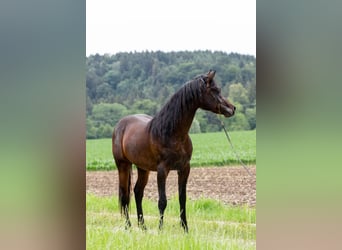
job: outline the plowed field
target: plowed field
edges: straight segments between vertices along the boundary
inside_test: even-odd
[[[188,199],[209,198],[219,200],[226,204],[235,205],[242,205],[246,204],[252,207],[256,205],[256,166],[249,166],[249,170],[253,175],[253,177],[249,176],[245,169],[241,167],[228,166],[230,167],[213,167],[191,168],[187,186],[187,195]],[[118,170],[113,171],[87,171],[86,176],[86,188],[87,192],[100,196],[105,196],[118,195]],[[156,172],[150,172],[149,180],[144,193],[144,197],[153,200],[158,200],[157,181]],[[178,195],[177,172],[175,171],[170,171],[166,184],[166,191],[167,197]],[[133,169],[133,184],[134,186],[137,176],[137,171]]]

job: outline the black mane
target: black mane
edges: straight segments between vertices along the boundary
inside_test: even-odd
[[[204,83],[205,76],[198,76],[192,80],[185,83],[169,100],[161,109],[150,122],[148,128],[154,138],[159,138],[165,143],[167,143],[168,139],[175,133],[179,124],[183,121],[184,117],[190,115],[194,115],[194,111],[198,108],[199,101],[201,94],[201,89],[205,86]]]

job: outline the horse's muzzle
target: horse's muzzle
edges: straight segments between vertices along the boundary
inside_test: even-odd
[[[228,106],[221,105],[221,113],[226,117],[230,117],[234,115],[235,113],[235,108],[236,110],[235,106],[231,107],[226,107]]]

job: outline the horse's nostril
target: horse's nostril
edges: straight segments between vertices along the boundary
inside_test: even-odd
[[[233,108],[234,112],[236,109],[235,105]]]

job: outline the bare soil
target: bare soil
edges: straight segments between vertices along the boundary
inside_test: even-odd
[[[256,166],[249,166],[249,170],[253,175],[251,178],[243,167],[228,166],[230,167],[213,167],[191,168],[187,186],[187,195],[188,199],[209,198],[219,200],[226,204],[235,205],[247,205],[253,207],[256,205]],[[86,176],[86,192],[100,196],[107,196],[118,195],[118,171],[87,171]],[[150,172],[149,180],[144,193],[144,197],[157,201],[158,197],[157,181],[156,172]],[[178,196],[177,171],[170,171],[166,184],[166,191],[167,197]],[[137,174],[136,170],[133,170],[133,187],[137,178]]]

